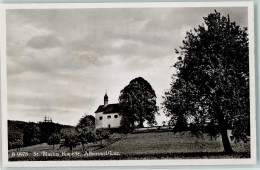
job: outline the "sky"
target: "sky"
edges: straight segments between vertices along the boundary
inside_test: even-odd
[[[164,121],[169,119],[163,113],[162,105],[164,92],[170,88],[172,74],[176,71],[172,66],[178,59],[174,49],[181,47],[187,31],[197,27],[203,23],[203,18],[216,9],[223,15],[230,14],[230,19],[243,27],[247,27],[247,8],[238,7],[226,8],[192,8],[145,8],[105,9],[8,9],[6,13],[7,75],[8,120],[16,120],[37,122],[43,120],[45,115],[51,117],[54,122],[70,125],[76,125],[80,118],[86,114],[93,115],[98,106],[103,104],[103,98],[107,88],[109,103],[118,103],[120,92],[133,78],[142,77],[151,84],[157,96],[157,105],[160,109],[156,119],[159,126]]]

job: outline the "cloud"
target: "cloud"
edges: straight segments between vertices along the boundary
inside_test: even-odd
[[[40,94],[42,93],[26,94],[28,95],[20,94],[13,94],[13,93],[8,96],[8,101],[12,103],[10,104],[15,106],[20,105],[29,105],[35,107],[44,108],[49,107],[47,108],[61,109],[68,108],[66,107],[70,106],[70,108],[78,108],[78,109],[82,108],[87,110],[86,103],[92,103],[94,99],[89,97],[83,96],[85,95],[74,94],[70,92],[66,92],[68,93],[58,93],[58,95],[53,95],[53,93],[46,93]]]
[[[103,104],[103,98],[106,87],[108,90],[109,102],[114,103],[118,102],[119,93],[132,79],[141,76],[150,82],[156,92],[158,106],[162,101],[162,97],[164,90],[169,88],[172,75],[174,71],[170,66],[177,62],[174,53],[174,49],[180,47],[186,31],[196,27],[203,22],[203,17],[214,10],[214,8],[127,8],[125,9],[32,9],[7,10],[7,54],[8,112],[8,118],[12,119],[29,120],[37,121],[42,120],[45,114],[50,115],[61,123],[75,125],[80,117],[86,112],[93,114],[98,105]],[[231,20],[236,20],[238,25],[247,26],[247,8],[216,8],[225,15],[230,14]]]
[[[36,36],[32,38],[28,41],[27,46],[37,49],[48,48],[53,48],[59,46],[61,43],[59,39],[54,35],[49,34],[51,35]]]

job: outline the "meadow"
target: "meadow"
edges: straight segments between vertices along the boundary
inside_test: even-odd
[[[199,137],[195,137],[188,132],[184,134],[175,134],[171,132],[150,132],[148,133],[138,133],[128,134],[127,136],[120,134],[114,134],[111,139],[103,141],[102,146],[98,143],[93,143],[85,145],[88,152],[94,152],[103,153],[111,151],[112,152],[120,154],[115,155],[101,155],[83,156],[79,157],[75,156],[61,156],[63,152],[70,153],[69,149],[64,147],[60,149],[58,145],[56,145],[54,151],[52,147],[45,143],[21,148],[20,152],[24,152],[28,153],[28,156],[11,156],[17,151],[14,149],[9,150],[9,161],[28,160],[36,161],[39,160],[99,160],[116,159],[114,160],[123,159],[191,159],[212,158],[216,159],[221,158],[250,158],[250,143],[237,143],[231,142],[235,154],[227,155],[223,152],[222,142],[220,137],[215,140],[206,135]],[[38,156],[33,155],[34,152],[43,153],[41,152],[55,153],[59,153],[59,156],[55,155],[45,156],[42,155]],[[72,152],[78,152],[82,154],[82,148],[79,144]]]

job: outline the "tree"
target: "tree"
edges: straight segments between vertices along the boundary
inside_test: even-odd
[[[63,144],[63,146],[69,147],[71,152],[72,152],[73,147],[77,147],[75,146],[79,145],[79,140],[77,135],[78,134],[73,131],[68,131],[66,132],[68,133],[64,134],[64,138],[65,140]]]
[[[139,77],[130,81],[130,83],[120,92],[119,101],[121,110],[120,111],[120,115],[123,117],[127,117],[127,120],[131,122],[131,127],[134,127],[137,122],[139,127],[144,127],[143,123],[146,119],[150,125],[151,125],[155,123],[155,114],[158,113],[158,108],[156,105],[156,96],[155,92],[150,84],[146,80],[141,77]]]
[[[95,119],[94,117],[90,115],[85,115],[87,116],[82,117],[76,127],[76,131],[78,135],[78,139],[79,139],[82,145],[82,150],[85,151],[84,144],[92,142],[94,142],[96,137],[95,136]]]
[[[178,56],[178,61],[174,65],[178,72],[172,76],[171,88],[165,93],[163,105],[164,109],[168,116],[178,116],[181,112],[192,119],[192,123],[198,127],[205,126],[207,121],[214,121],[214,125],[217,133],[218,131],[221,135],[225,153],[233,153],[227,133],[229,127],[232,131],[232,140],[248,142],[250,118],[249,105],[249,53],[247,28],[242,28],[234,22],[231,22],[229,17],[222,16],[219,12],[215,11],[204,18],[204,24],[200,25],[192,31],[187,32],[183,45],[176,52]]]
[[[171,117],[171,125],[174,126],[173,131],[175,133],[179,132],[179,133],[187,131],[187,119],[185,114],[185,110],[189,110],[186,107],[187,100],[186,96],[183,95],[186,93],[188,93],[183,88],[184,84],[183,81],[179,80],[176,80],[176,82],[171,84],[172,86],[170,90],[166,92],[165,93],[164,100],[163,104],[166,115]]]
[[[54,149],[55,144],[59,144],[60,142],[60,135],[57,133],[53,133],[48,139],[48,145],[53,145],[53,151]]]
[[[79,145],[79,142],[78,135],[75,131],[71,130],[66,130],[63,135],[64,140],[60,146],[61,149],[62,146],[69,147],[71,152],[72,152],[72,149],[78,145]]]
[[[27,146],[36,144],[40,143],[40,138],[41,134],[40,129],[35,123],[28,123],[28,125],[26,125],[24,129],[23,140],[24,145]]]

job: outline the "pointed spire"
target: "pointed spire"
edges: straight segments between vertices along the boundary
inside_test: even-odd
[[[104,98],[104,106],[106,107],[108,105],[108,101],[107,88],[106,89],[106,90]]]

